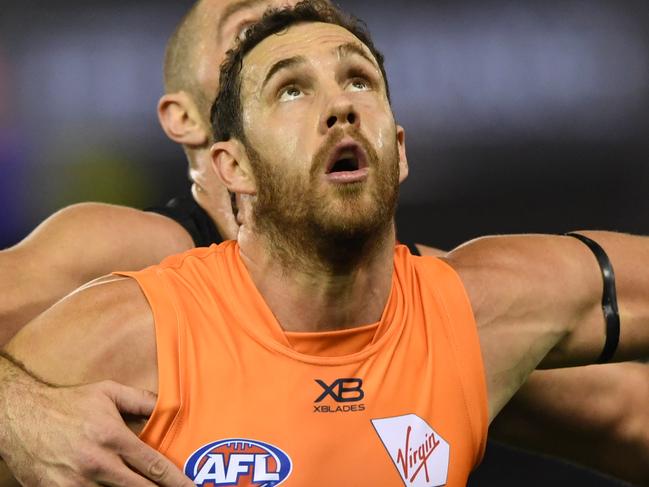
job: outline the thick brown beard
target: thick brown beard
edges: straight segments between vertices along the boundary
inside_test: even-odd
[[[257,198],[252,209],[254,229],[265,238],[274,257],[281,260],[282,265],[288,268],[296,265],[325,268],[337,272],[344,272],[372,254],[376,247],[384,243],[386,235],[390,232],[397,202],[399,183],[398,154],[396,139],[388,163],[380,164],[377,153],[363,135],[358,130],[346,131],[339,130],[334,132],[316,154],[312,163],[308,184],[296,173],[288,174],[277,170],[275,165],[263,159],[254,148],[245,144],[258,186]],[[368,208],[353,208],[365,191],[366,182],[334,186],[339,196],[333,201],[326,198],[313,188],[321,187],[318,183],[333,148],[346,136],[350,136],[362,145],[368,157],[369,167],[378,174],[371,190],[372,205]]]

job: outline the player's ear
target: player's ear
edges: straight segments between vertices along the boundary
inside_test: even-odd
[[[167,93],[160,98],[157,109],[160,123],[164,131],[169,138],[175,142],[190,147],[198,147],[207,146],[209,139],[209,128],[204,125],[198,107],[190,95],[183,91],[172,93]]]
[[[408,175],[408,171],[409,171],[406,153],[405,134],[405,130],[402,126],[398,125],[396,127],[397,145],[399,161],[399,181],[400,183],[404,181]]]
[[[231,193],[240,194],[256,194],[256,188],[249,161],[245,147],[236,138],[231,140],[218,142],[211,147],[211,153],[212,163],[216,172],[219,176],[223,183]]]

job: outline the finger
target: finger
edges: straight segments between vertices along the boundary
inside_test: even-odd
[[[121,455],[125,462],[144,476],[154,482],[158,485],[166,487],[195,487],[195,484],[187,477],[168,459],[161,454],[138,439],[132,438],[124,446],[121,450]]]
[[[140,416],[150,416],[154,410],[157,399],[156,395],[149,391],[134,388],[110,381],[105,381],[102,385],[105,392],[115,404],[118,410],[122,413]]]
[[[117,458],[114,462],[107,466],[103,472],[97,477],[97,481],[101,486],[124,487],[154,487],[156,484],[152,482],[130,468]]]

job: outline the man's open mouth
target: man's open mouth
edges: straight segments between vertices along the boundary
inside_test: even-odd
[[[330,158],[326,167],[325,173],[330,181],[339,182],[355,182],[366,178],[369,171],[367,156],[362,146],[353,141],[342,141],[334,150]]]

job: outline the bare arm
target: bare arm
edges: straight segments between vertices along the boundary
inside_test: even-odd
[[[490,430],[492,437],[516,446],[574,461],[630,482],[642,485],[649,485],[649,375],[649,365],[634,363],[623,363],[534,372],[525,384],[495,419]]]
[[[74,387],[48,387],[22,375],[17,378],[5,370],[9,380],[1,384],[4,400],[0,402],[3,419],[2,453],[12,470],[28,485],[41,485],[44,478],[56,485],[122,485],[147,486],[152,484],[146,477],[161,485],[192,485],[173,464],[138,440],[124,424],[118,410],[137,415],[149,415],[152,409],[152,394],[127,388],[112,381],[154,392],[157,388],[157,374],[155,342],[151,311],[136,283],[130,279],[110,277],[88,285],[60,301],[21,330],[6,347],[6,351],[27,369],[44,380],[64,386],[93,383]],[[143,425],[140,421],[131,424],[136,431]],[[40,417],[38,422],[33,421],[34,416]]]
[[[600,271],[592,252],[580,242],[570,237],[529,235],[525,236],[493,237],[476,240],[449,253],[448,261],[459,273],[465,285],[476,316],[487,377],[491,420],[537,366],[559,367],[592,363],[600,354],[604,341],[604,322],[601,308],[602,280]],[[606,232],[586,232],[607,251],[615,268],[621,317],[623,326],[616,360],[628,360],[647,355],[649,351],[649,300],[646,294],[649,284],[649,239]]]
[[[494,420],[490,429],[490,436],[495,439],[522,448],[572,461],[629,482],[649,486],[649,369],[649,365],[634,363],[585,366],[533,372],[526,382]],[[419,245],[420,254],[442,256],[442,251]]]
[[[137,270],[157,263],[165,257],[194,247],[191,237],[180,225],[167,217],[130,208],[96,203],[83,203],[66,208],[49,217],[24,240],[15,246],[0,252],[0,346],[7,342],[23,325],[70,292],[86,282],[116,270]]]
[[[490,437],[518,447],[572,461],[629,482],[649,486],[649,376],[649,365],[634,363],[619,364],[595,365],[533,372],[524,385],[493,421],[490,430]],[[443,256],[443,251],[418,245],[421,255]]]

